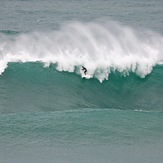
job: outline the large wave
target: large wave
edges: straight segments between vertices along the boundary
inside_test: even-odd
[[[50,63],[57,63],[57,70],[61,71],[76,72],[77,74],[81,74],[80,69],[82,65],[87,67],[89,78],[95,77],[101,82],[108,79],[110,72],[119,71],[125,76],[132,72],[133,72],[143,78],[150,73],[155,65],[162,62],[163,58],[163,38],[160,34],[142,30],[143,31],[134,30],[133,28],[122,25],[119,23],[111,21],[98,21],[96,22],[85,23],[79,22],[71,22],[62,24],[59,30],[47,32],[34,32],[21,34],[13,32],[1,32],[0,37],[0,74],[2,74],[7,67],[9,62],[43,62],[45,67],[50,65]]]

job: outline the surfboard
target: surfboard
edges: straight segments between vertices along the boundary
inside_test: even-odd
[[[87,75],[83,74],[82,73],[82,78],[84,78],[89,79],[91,76],[92,75],[86,74]]]
[[[90,77],[90,76],[87,72],[86,76],[82,70],[80,70],[81,76],[83,78],[89,79]]]

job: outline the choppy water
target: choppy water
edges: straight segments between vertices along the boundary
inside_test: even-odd
[[[163,1],[100,1],[96,0],[92,1],[56,1],[12,1],[0,1],[0,122],[0,162],[85,162],[119,162],[149,162],[162,163],[163,159],[162,155],[163,147],[163,114],[162,116],[163,108],[163,65],[163,23],[162,19],[163,11]],[[88,70],[86,78],[83,78],[82,65],[84,65]]]

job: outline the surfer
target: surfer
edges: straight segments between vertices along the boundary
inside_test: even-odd
[[[86,75],[87,69],[83,66],[82,65],[82,70],[83,70],[85,75]]]

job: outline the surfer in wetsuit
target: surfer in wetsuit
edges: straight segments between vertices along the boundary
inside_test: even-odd
[[[83,66],[82,65],[82,70],[83,70],[85,75],[86,75],[87,69]]]

